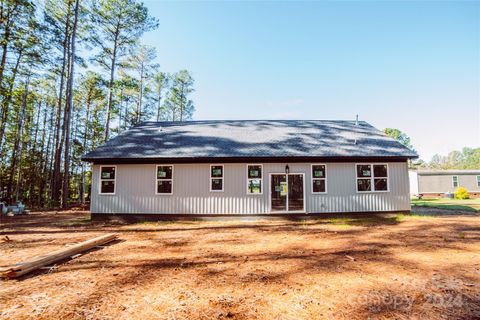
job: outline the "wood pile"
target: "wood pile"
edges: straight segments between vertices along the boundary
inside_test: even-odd
[[[34,257],[27,261],[6,267],[0,268],[0,277],[10,279],[15,278],[59,261],[66,259],[93,248],[107,243],[117,239],[117,234],[109,234],[101,236],[61,249],[45,255]]]

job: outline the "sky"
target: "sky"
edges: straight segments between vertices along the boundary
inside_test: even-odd
[[[254,2],[192,2],[148,0],[144,2],[151,14],[159,19],[159,28],[144,35],[142,41],[157,48],[159,62],[163,71],[170,72],[186,69],[191,72],[195,80],[195,92],[192,97],[196,107],[194,120],[223,119],[310,119],[349,120],[356,116],[380,129],[388,127],[400,129],[409,135],[421,158],[428,161],[436,153],[444,155],[453,150],[459,150],[464,147],[480,147],[480,2],[442,1],[396,1]]]

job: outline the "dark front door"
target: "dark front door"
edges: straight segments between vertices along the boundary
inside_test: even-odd
[[[271,212],[304,211],[304,178],[303,174],[271,174]]]

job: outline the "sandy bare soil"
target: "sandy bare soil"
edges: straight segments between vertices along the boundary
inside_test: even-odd
[[[386,319],[480,319],[480,216],[406,217],[400,216],[348,219],[318,219],[302,221],[270,220],[166,222],[130,224],[90,222],[87,212],[44,212],[22,217],[2,218],[0,241],[0,265],[4,266],[109,232],[118,232],[121,240],[50,268],[33,273],[18,280],[0,281],[0,318],[5,319],[317,319]]]

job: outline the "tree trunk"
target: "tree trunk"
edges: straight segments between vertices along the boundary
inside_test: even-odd
[[[160,82],[158,89],[158,95],[157,112],[157,122],[160,121],[161,107],[161,95],[162,89],[162,85]]]
[[[2,40],[3,44],[2,45],[2,56],[0,62],[0,93],[1,93],[3,86],[3,78],[8,50],[9,39],[10,35],[10,25],[9,18],[7,18],[7,20],[5,24],[5,29],[4,36]]]
[[[49,123],[50,130],[48,130],[49,134],[48,136],[46,156],[47,156],[44,168],[44,173],[45,177],[43,179],[44,184],[46,190],[48,186],[48,192],[43,193],[43,197],[44,195],[47,200],[47,194],[51,194],[52,190],[52,186],[51,183],[53,179],[53,164],[54,150],[50,148],[52,140],[54,139],[54,135],[52,131],[54,129],[55,105],[52,105],[51,108]]]
[[[144,66],[142,62],[141,66],[140,77],[139,96],[139,100],[137,114],[137,119],[136,123],[138,124],[141,120],[142,106],[143,92],[144,70]]]
[[[22,137],[23,125],[27,104],[28,89],[29,85],[30,77],[28,75],[25,84],[24,95],[23,95],[21,108],[18,119],[12,155],[12,163],[11,161],[9,180],[7,187],[7,198],[11,203],[12,199],[12,191],[15,173],[17,164],[19,160],[17,156],[22,151],[20,150]]]
[[[67,87],[67,102],[65,110],[64,120],[65,142],[64,165],[64,174],[62,196],[62,208],[67,208],[67,203],[69,195],[70,169],[70,133],[71,115],[73,107],[73,80],[74,76],[75,56],[75,46],[76,34],[78,18],[79,4],[80,0],[76,0],[75,7],[73,28],[72,30],[71,49],[71,53],[69,69],[69,77]]]
[[[61,170],[61,157],[63,145],[63,136],[60,135],[60,127],[62,110],[63,94],[64,83],[66,62],[67,60],[67,50],[69,42],[69,25],[71,10],[71,0],[68,3],[68,11],[66,17],[64,38],[63,45],[63,52],[61,73],[59,93],[58,99],[57,116],[55,128],[55,150],[53,170],[53,174],[51,186],[52,199],[54,206],[58,205],[60,198]]]
[[[12,94],[16,78],[22,57],[23,57],[23,50],[20,50],[16,61],[15,66],[12,72],[12,77],[8,93],[6,93],[2,104],[2,112],[0,120],[0,157],[2,156],[3,150],[3,139],[5,132],[8,116],[10,104],[12,100]]]
[[[39,173],[39,165],[42,161],[42,157],[37,153],[38,135],[39,132],[40,118],[42,107],[42,100],[40,100],[38,106],[38,110],[35,121],[33,127],[34,125],[33,143],[30,151],[31,153],[30,159],[32,168],[29,171],[30,176],[29,183],[29,190],[28,194],[29,194],[28,204],[32,206],[34,204],[36,197],[34,197],[35,190],[37,179],[35,179]]]
[[[84,153],[87,149],[87,140],[89,128],[90,118],[91,97],[88,95],[86,103],[86,114],[85,129],[83,137],[83,147]],[[85,162],[82,162],[81,181],[81,188],[79,188],[80,192],[80,200],[82,204],[85,204],[85,180],[86,176],[85,171]]]
[[[45,175],[44,164],[48,159],[48,155],[49,157],[48,151],[44,154],[45,148],[46,132],[47,128],[48,112],[48,103],[45,103],[44,115],[41,140],[40,153],[39,171],[40,175],[38,181],[38,195],[36,203],[38,207],[42,207],[43,203],[44,181],[45,181],[44,177]],[[51,141],[48,139],[48,143]]]
[[[111,115],[111,111],[113,102],[113,89],[115,69],[116,64],[117,44],[120,28],[119,24],[117,24],[116,30],[115,32],[113,52],[111,62],[110,77],[108,89],[108,99],[106,120],[105,127],[105,132],[104,141],[107,141],[109,136],[109,128]]]

